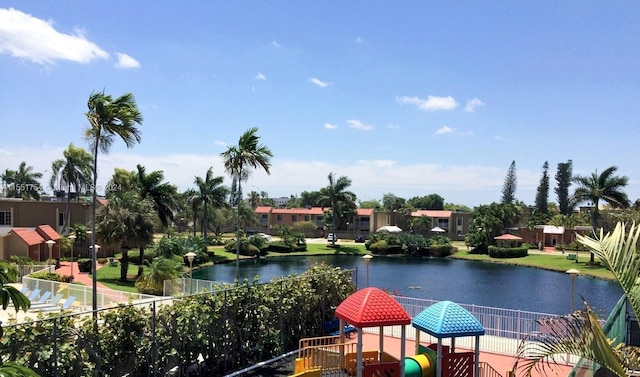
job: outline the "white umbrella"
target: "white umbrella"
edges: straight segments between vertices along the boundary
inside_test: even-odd
[[[431,229],[431,232],[441,233],[445,233],[447,231],[439,227],[435,227]]]
[[[402,229],[397,226],[391,226],[387,225],[389,226],[383,226],[377,229],[377,232],[382,232],[397,233],[402,232]]]

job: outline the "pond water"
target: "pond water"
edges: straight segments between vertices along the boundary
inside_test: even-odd
[[[374,257],[368,264],[369,285],[401,295],[434,300],[448,300],[458,303],[558,314],[569,314],[571,305],[571,279],[566,273],[525,267],[442,258],[418,258]],[[366,287],[367,267],[365,260],[358,256],[334,255],[330,256],[275,257],[240,262],[239,278],[252,280],[257,275],[263,283],[273,278],[303,272],[314,263],[322,261],[333,266],[357,270],[357,284],[359,288]],[[582,296],[596,312],[606,317],[622,295],[622,290],[616,282],[578,276],[575,281],[574,308],[582,308]],[[235,262],[194,270],[193,279],[233,282],[235,278]]]

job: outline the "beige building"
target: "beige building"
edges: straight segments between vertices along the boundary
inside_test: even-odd
[[[30,201],[5,198],[0,198],[0,227],[6,226],[11,227],[34,227],[45,224],[50,226],[55,230],[59,232],[64,223],[66,212],[66,201]],[[77,223],[89,224],[91,220],[91,202],[81,202],[71,201],[70,205],[69,224],[73,225]],[[98,205],[102,205],[101,200]]]

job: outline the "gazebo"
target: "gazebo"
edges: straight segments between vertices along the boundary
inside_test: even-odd
[[[438,339],[436,354],[436,377],[442,377],[444,368],[448,376],[454,369],[457,376],[479,376],[479,337],[485,334],[485,329],[475,317],[459,305],[450,301],[441,301],[426,308],[413,319],[412,326],[418,330],[416,334],[416,349],[420,346],[420,331],[425,332]],[[475,336],[475,346],[474,352],[455,353],[455,338]],[[445,349],[442,343],[442,338],[451,338],[451,345]]]
[[[345,299],[335,310],[335,315],[340,321],[340,328],[344,328],[344,321],[357,328],[357,350],[356,363],[357,377],[362,377],[364,369],[375,371],[386,371],[390,375],[397,375],[404,377],[405,342],[406,336],[406,325],[411,324],[411,318],[401,305],[394,300],[389,294],[375,287],[370,287],[359,290]],[[387,362],[383,361],[384,349],[384,334],[383,327],[401,325],[401,356],[399,361]],[[368,327],[379,327],[379,348],[376,352],[376,362],[363,364],[363,329]]]
[[[498,246],[501,247],[505,247],[509,248],[513,247],[517,247],[521,246],[522,242],[522,238],[521,237],[510,234],[504,234],[502,235],[494,238],[496,241]]]

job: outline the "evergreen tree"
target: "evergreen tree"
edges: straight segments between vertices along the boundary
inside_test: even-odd
[[[507,204],[511,204],[515,202],[515,193],[517,186],[517,182],[516,165],[514,160],[511,164],[506,175],[502,191],[502,197],[501,202]]]
[[[555,176],[556,184],[554,191],[557,196],[559,212],[563,215],[569,215],[573,210],[573,205],[571,202],[569,194],[569,188],[571,185],[573,180],[572,173],[572,160],[569,160],[565,163],[558,163],[557,172]]]
[[[548,213],[549,182],[548,170],[549,166],[548,161],[545,161],[543,165],[543,171],[539,186],[538,185],[535,201],[535,205],[536,209],[539,213],[544,214]]]

